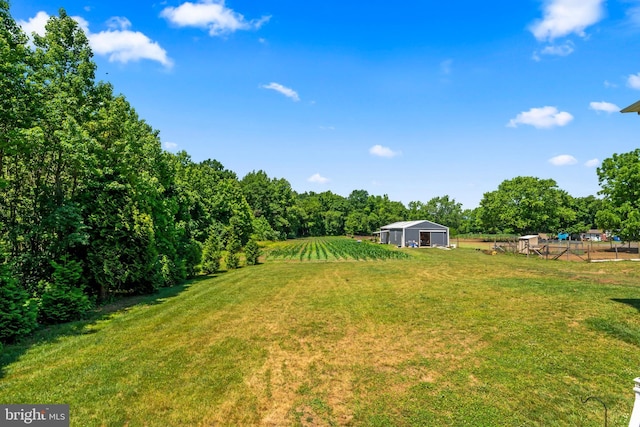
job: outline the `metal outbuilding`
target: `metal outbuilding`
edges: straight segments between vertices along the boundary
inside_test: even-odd
[[[418,220],[416,221],[408,221],[398,222],[386,225],[380,228],[380,243],[387,244],[391,244],[402,247],[431,247],[440,246],[449,247],[449,228],[445,226],[426,220]]]

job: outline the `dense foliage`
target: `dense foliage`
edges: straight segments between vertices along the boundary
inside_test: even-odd
[[[609,230],[616,230],[619,236],[625,240],[640,240],[640,148],[628,153],[615,154],[610,158],[604,160],[598,171],[599,181],[602,187],[601,193],[604,197],[603,208],[597,213],[597,221],[600,226]]]
[[[8,1],[0,1],[0,135],[0,244],[6,253],[0,260],[0,341],[8,341],[34,330],[37,318],[44,324],[77,319],[93,306],[119,295],[148,293],[198,274],[217,272],[223,259],[227,268],[240,268],[243,245],[247,265],[257,263],[255,240],[277,240],[300,237],[348,235],[369,235],[385,224],[411,219],[427,219],[450,227],[451,234],[477,232],[583,232],[597,224],[628,238],[640,237],[638,193],[640,151],[606,159],[598,172],[605,200],[592,197],[572,198],[553,181],[523,176],[502,182],[497,190],[485,194],[479,208],[464,211],[461,205],[447,195],[405,204],[359,189],[344,197],[328,191],[296,193],[285,179],[270,178],[262,169],[240,178],[215,160],[193,161],[186,152],[170,153],[162,150],[158,131],[142,120],[123,95],[115,94],[109,83],[95,81],[96,67],[86,34],[63,9],[48,21],[45,36],[34,35],[32,44],[10,15]],[[341,253],[336,243],[313,246],[318,258],[324,250]]]

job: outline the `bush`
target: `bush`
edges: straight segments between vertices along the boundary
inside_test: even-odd
[[[257,243],[254,239],[250,239],[248,243],[246,244],[245,249],[245,253],[246,261],[247,265],[254,265],[258,264],[258,260],[260,255],[260,251],[259,247]]]
[[[239,258],[237,254],[240,247],[239,243],[235,236],[232,234],[229,238],[227,245],[227,250],[226,261],[225,259],[227,269],[235,269],[239,268]]]
[[[53,278],[54,283],[45,283],[44,291],[40,299],[38,319],[41,323],[48,324],[62,323],[81,319],[92,307],[91,302],[88,297],[83,291],[83,287],[80,282],[82,275],[82,267],[80,262],[72,260],[70,261],[66,255],[61,258],[61,263],[53,262],[51,263],[54,269]]]
[[[217,233],[211,232],[205,242],[202,251],[202,263],[201,270],[206,274],[210,274],[214,273],[218,271],[220,267],[220,257],[221,259],[220,242]]]
[[[239,258],[236,252],[230,251],[227,254],[225,261],[227,270],[228,269],[235,269],[239,268]]]
[[[81,319],[93,306],[87,296],[81,289],[53,284],[49,284],[45,287],[45,291],[40,300],[39,321],[44,324],[52,324],[68,322]]]
[[[0,265],[0,342],[9,342],[28,334],[37,327],[36,319],[37,313],[37,308],[33,301],[28,298],[28,294],[18,286],[16,281],[11,276],[6,265]]]

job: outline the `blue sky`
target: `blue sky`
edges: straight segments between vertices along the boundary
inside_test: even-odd
[[[501,181],[521,175],[553,179],[574,197],[598,193],[596,168],[605,157],[637,148],[640,117],[617,112],[640,98],[640,59],[635,48],[640,43],[640,0],[407,1],[398,3],[376,0],[366,2],[324,1],[174,0],[160,2],[76,0],[12,0],[11,13],[26,31],[41,32],[47,17],[64,7],[88,33],[98,66],[97,79],[112,82],[117,93],[123,93],[142,117],[159,131],[166,150],[186,150],[194,160],[217,159],[241,177],[253,170],[265,170],[271,177],[286,178],[297,192],[330,190],[345,196],[357,188],[405,202],[448,195],[468,208],[476,208],[485,192],[496,190]]]

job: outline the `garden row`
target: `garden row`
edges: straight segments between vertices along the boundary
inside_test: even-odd
[[[267,252],[265,258],[273,260],[296,260],[300,261],[321,260],[377,260],[407,258],[408,255],[393,248],[364,241],[342,238],[325,237],[291,241],[282,244]]]

